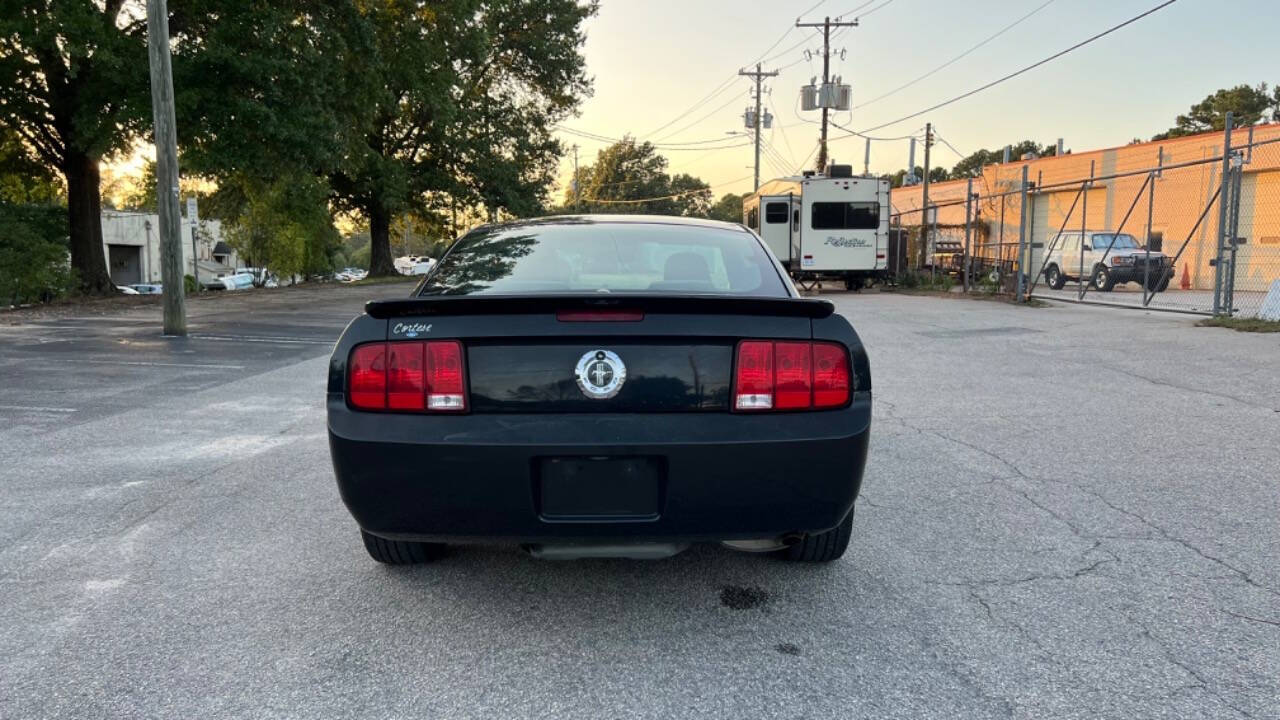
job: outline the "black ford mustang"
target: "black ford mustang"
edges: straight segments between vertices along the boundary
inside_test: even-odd
[[[367,551],[378,561],[396,564],[429,561],[449,542],[516,542],[543,557],[623,556],[656,557],[676,553],[696,541],[719,541],[738,549],[775,552],[794,560],[829,561],[841,556],[848,544],[869,438],[871,391],[868,359],[854,328],[825,300],[800,298],[782,268],[756,235],[735,224],[662,217],[589,216],[553,218],[482,227],[459,239],[407,299],[370,302],[341,336],[330,362],[327,405],[331,454],[341,495],[361,529]]]

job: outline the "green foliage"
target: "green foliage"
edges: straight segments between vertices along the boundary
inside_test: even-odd
[[[351,252],[349,256],[349,265],[367,270],[370,262],[370,258],[371,246],[367,243]]]
[[[282,278],[297,275],[309,276],[333,271],[335,256],[341,251],[341,240],[324,202],[326,190],[322,182],[312,177],[282,177],[269,184],[260,184],[246,180],[240,188],[245,199],[239,210],[226,227],[227,241],[250,266],[266,268]]]
[[[742,204],[744,196],[732,193],[726,193],[711,206],[708,216],[712,219],[735,223],[741,223],[743,219]]]
[[[712,195],[709,185],[697,178],[683,173],[673,177],[666,172],[667,161],[649,142],[637,143],[629,137],[598,152],[595,164],[579,168],[579,182],[581,195],[576,204],[582,212],[622,214],[652,214],[706,217],[712,210]],[[571,187],[565,195],[566,208],[575,207],[575,199]],[[740,196],[735,222],[741,219],[741,200]],[[638,202],[648,198],[658,199]]]
[[[1280,86],[1270,92],[1267,83],[1260,83],[1256,88],[1244,84],[1218,90],[1190,108],[1190,112],[1177,116],[1174,127],[1154,136],[1151,140],[1159,140],[1224,129],[1226,113],[1232,111],[1235,126],[1253,125],[1265,120],[1280,121]]]
[[[237,0],[204,0],[173,8],[175,96],[183,169],[220,180],[230,177],[264,184],[281,175],[297,173],[325,174],[340,166],[352,135],[364,129],[375,86],[367,67],[376,57],[370,28],[362,19],[360,8],[368,3],[345,0],[275,0],[266,3]]]
[[[195,277],[190,274],[184,274],[183,280],[184,292],[189,295],[197,292],[197,286]]]
[[[145,3],[140,0],[33,2],[26,0],[0,0],[0,123],[0,127],[16,133],[46,168],[59,170],[66,180],[70,257],[83,293],[114,294],[101,245],[99,165],[101,158],[125,149],[141,135],[150,116],[147,49],[145,39]]]
[[[981,149],[964,158],[953,167],[950,173],[950,178],[957,179],[979,177],[984,166],[1003,163],[1004,147],[991,150]],[[1039,157],[1056,156],[1056,143],[1048,143],[1041,145],[1031,140],[1024,140],[1017,143],[1012,144],[1010,154],[1011,161],[1019,161],[1024,154],[1032,153]]]
[[[60,167],[71,155],[82,154],[97,158],[127,148],[145,127],[150,113],[147,54],[145,36],[145,4],[141,0],[108,2],[30,2],[26,0],[0,0],[0,78],[0,124],[17,131],[49,167]]]
[[[153,213],[157,212],[157,203],[156,194],[158,185],[156,173],[156,162],[149,158],[144,163],[141,177],[134,183],[132,189],[123,197],[122,209]],[[201,202],[202,209],[205,204]]]
[[[329,174],[334,199],[340,209],[364,215],[372,235],[371,273],[391,273],[390,219],[410,210],[422,216],[462,202],[463,206],[481,205],[490,216],[503,211],[517,216],[540,212],[563,148],[552,136],[552,125],[571,113],[590,87],[580,49],[585,39],[580,25],[597,7],[571,0],[447,0],[426,5],[408,0],[386,0],[358,4],[361,26],[368,28],[373,48],[358,71],[373,92],[344,149],[343,164]]]
[[[15,205],[0,201],[0,304],[4,305],[46,301],[65,294],[71,289],[73,277],[68,262],[67,239],[67,219],[65,208],[54,205]]]
[[[63,187],[58,177],[49,167],[33,157],[28,147],[17,132],[8,128],[0,127],[0,202],[15,204],[35,204],[50,205],[64,202]]]

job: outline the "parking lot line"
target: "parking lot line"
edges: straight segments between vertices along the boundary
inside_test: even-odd
[[[168,367],[194,369],[216,369],[243,370],[247,366],[241,365],[202,363],[173,363],[138,361],[57,358],[47,358],[45,362],[58,362],[74,364],[93,364],[151,367]]]
[[[0,411],[42,412],[65,413],[73,413],[79,411],[74,408],[62,408],[35,406],[11,405],[0,405]]]
[[[332,346],[333,340],[320,340],[286,336],[262,336],[193,334],[189,337],[198,340],[271,343],[280,344],[302,344]]]

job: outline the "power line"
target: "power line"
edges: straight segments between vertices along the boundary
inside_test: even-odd
[[[922,110],[882,124],[863,130],[864,133],[884,128],[928,113],[967,98],[1039,67],[1138,21],[1178,1],[1176,0],[1166,0],[1166,1],[1138,15],[1039,61],[965,93]]]
[[[735,96],[730,98],[729,101],[719,106],[707,114],[675,131],[666,134],[661,138],[657,138],[660,140],[675,136],[703,122],[709,118],[735,102],[740,100]]]
[[[699,108],[731,87],[736,78],[736,74],[731,74],[727,79],[723,81],[718,85],[713,90],[682,113],[666,123],[641,137],[650,137],[669,127],[695,111]]]
[[[906,83],[854,107],[854,109],[860,109],[897,93],[904,89],[922,81],[960,60],[984,46],[1038,13],[1057,0],[1048,0],[1010,24],[942,64]]]
[[[715,97],[721,94],[732,85],[732,81],[736,78],[736,75],[731,75],[716,86],[713,90],[682,113],[665,124],[646,134],[641,137],[650,137],[672,125],[692,113]],[[796,28],[788,27],[781,36],[762,53],[760,57],[746,64],[751,65],[758,62],[762,63],[767,61],[764,56],[778,46]],[[826,0],[821,0],[803,12],[808,13],[822,4]]]
[[[945,139],[938,135],[936,128],[935,127],[933,134],[934,139],[939,141],[959,157],[963,159],[968,156],[958,150],[950,143]]]
[[[889,142],[907,140],[914,138],[919,139],[919,134],[925,129],[922,127],[910,134],[896,137],[882,137],[870,136],[859,132],[853,131],[833,121],[831,124],[852,136],[856,136],[865,139],[881,142]]]
[[[879,10],[895,1],[896,0],[885,0],[885,1],[857,17],[864,18]],[[864,7],[872,3],[868,2],[851,12],[855,12],[862,7]]]
[[[675,150],[704,149],[696,147],[687,147],[729,142],[732,140],[726,137],[719,137],[693,141],[666,143],[648,143],[656,149]],[[556,129],[578,137],[605,143],[617,143],[625,141],[629,138],[617,138],[587,131],[580,130],[561,125],[555,125]],[[640,142],[631,137],[630,139],[635,142]],[[724,147],[737,147],[737,145],[732,145]]]

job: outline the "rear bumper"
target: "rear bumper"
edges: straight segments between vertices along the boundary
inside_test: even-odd
[[[562,541],[689,541],[763,538],[798,532],[817,532],[835,527],[851,509],[861,483],[869,438],[871,392],[858,392],[851,407],[834,411],[760,415],[717,413],[624,414],[495,414],[442,417],[351,412],[339,393],[328,397],[330,447],[340,494],[360,527],[386,538],[456,542],[488,540],[519,542]],[[549,457],[656,457],[664,468],[658,517],[639,520],[549,520],[540,515],[536,488],[539,460]]]

